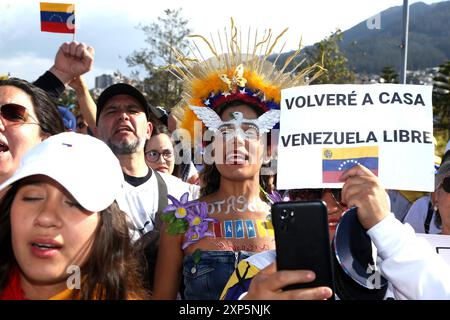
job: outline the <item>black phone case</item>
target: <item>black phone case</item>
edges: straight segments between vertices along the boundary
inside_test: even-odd
[[[272,218],[275,234],[277,257],[277,270],[294,270],[305,269],[314,271],[316,275],[314,282],[287,286],[284,290],[325,286],[329,287],[334,291],[334,281],[331,254],[326,205],[321,201],[298,201],[294,202],[286,202],[276,203],[272,205]]]

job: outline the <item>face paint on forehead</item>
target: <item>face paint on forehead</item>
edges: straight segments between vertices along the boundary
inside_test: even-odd
[[[258,124],[256,119],[248,119],[244,118],[242,112],[235,111],[230,113],[232,120],[224,122],[218,127],[218,132],[220,132],[227,141],[237,138],[241,138],[243,140],[257,140],[260,136],[260,132]]]
[[[259,135],[270,131],[277,122],[278,124],[280,117],[280,110],[271,110],[266,112],[256,119],[245,119],[242,112],[234,111],[230,113],[232,120],[227,121],[223,121],[215,111],[208,107],[202,107],[190,106],[190,109],[193,110],[196,115],[204,124],[211,131],[215,132],[221,127],[227,124],[231,124],[236,128],[240,128],[243,123],[247,124],[251,124],[255,126],[259,131]]]

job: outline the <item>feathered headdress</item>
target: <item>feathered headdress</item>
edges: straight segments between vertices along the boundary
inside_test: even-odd
[[[181,127],[190,131],[193,137],[194,121],[199,120],[190,106],[206,106],[214,110],[227,103],[238,100],[257,106],[264,112],[280,108],[281,89],[308,84],[319,76],[322,70],[318,63],[300,70],[300,66],[305,62],[304,58],[292,69],[288,72],[284,72],[289,64],[301,53],[300,47],[289,56],[281,69],[277,69],[276,64],[284,47],[284,44],[273,63],[268,60],[274,50],[275,46],[286,32],[287,28],[272,40],[273,34],[270,29],[264,33],[262,37],[258,37],[257,30],[252,37],[250,28],[247,36],[243,38],[241,32],[234,24],[231,18],[231,27],[229,35],[226,30],[222,36],[219,31],[216,39],[211,35],[210,40],[201,35],[190,35],[191,39],[201,39],[208,47],[213,57],[206,60],[194,40],[190,47],[194,58],[188,57],[174,49],[178,64],[166,67],[179,79],[183,81],[183,88],[182,99],[173,112],[181,119]],[[246,42],[243,47],[242,40]]]

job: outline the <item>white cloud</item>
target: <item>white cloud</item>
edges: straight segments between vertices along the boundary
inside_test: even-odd
[[[287,42],[285,50],[296,49],[301,36],[305,45],[310,45],[324,38],[337,28],[345,30],[392,6],[402,6],[403,0],[346,0],[342,1],[320,0],[257,0],[230,0],[224,1],[182,0],[147,1],[143,0],[68,0],[67,3],[75,3],[76,9],[77,40],[88,43],[96,49],[95,69],[88,76],[90,86],[94,84],[93,79],[101,73],[119,70],[126,75],[130,72],[123,58],[144,46],[144,33],[134,27],[140,22],[146,24],[156,21],[158,16],[162,16],[165,9],[183,8],[182,16],[189,20],[189,25],[195,34],[209,35],[230,26],[230,17],[234,18],[244,34],[248,31],[248,26],[261,32],[267,28],[272,28],[275,35],[281,32],[286,27],[290,27],[286,37]],[[65,41],[71,41],[72,35],[40,33],[39,0],[0,0],[0,73],[8,70],[21,77],[33,80],[49,67],[60,44]],[[435,0],[426,0],[426,3],[438,2]],[[419,0],[411,0],[410,5]]]
[[[12,58],[0,58],[0,74],[9,73],[13,77],[18,77],[30,81],[36,80],[38,76],[48,69],[52,64],[52,60],[38,57],[36,57],[35,53],[32,52],[28,53],[21,53],[16,56]]]
[[[22,53],[17,56],[12,58],[0,59],[0,74],[6,74],[10,73],[10,76],[24,79],[31,82],[35,80],[53,65],[53,60],[49,59],[36,57],[34,53]],[[111,74],[116,70],[106,68],[94,67],[93,70],[85,75],[85,77],[89,87],[94,87],[95,83],[95,77],[102,74]]]

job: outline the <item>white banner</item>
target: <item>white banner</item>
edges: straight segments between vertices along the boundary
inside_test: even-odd
[[[358,163],[367,167],[378,176],[382,185],[388,189],[424,191],[434,191],[434,154],[432,112],[432,86],[387,84],[374,85],[321,85],[303,86],[282,90],[281,106],[280,135],[278,142],[278,164],[277,189],[318,188],[341,188],[343,183],[338,180],[342,172]]]
[[[436,253],[437,253],[442,256],[445,261],[450,265],[450,236],[448,235],[434,234],[425,234],[417,233],[415,234],[419,237],[425,238],[436,251]]]

